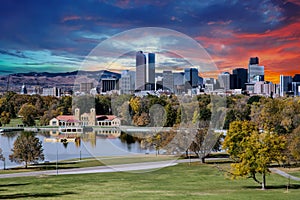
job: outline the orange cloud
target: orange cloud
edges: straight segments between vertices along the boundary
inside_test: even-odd
[[[218,28],[211,31],[213,37],[201,36],[194,38],[198,41],[207,49],[211,52],[212,57],[222,71],[239,67],[243,67],[247,68],[249,57],[258,56],[260,59],[260,64],[265,66],[265,74],[266,80],[277,82],[279,82],[279,74],[289,75],[293,75],[296,73],[300,73],[300,66],[299,68],[300,60],[300,23],[293,23],[275,30],[269,30],[263,33],[258,34],[256,33],[239,33]]]

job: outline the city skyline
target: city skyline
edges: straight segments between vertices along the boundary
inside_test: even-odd
[[[222,1],[182,1],[178,2],[168,1],[161,2],[155,1],[145,1],[141,2],[131,1],[104,1],[72,2],[72,6],[66,1],[52,1],[47,3],[32,1],[24,2],[8,1],[4,0],[1,5],[0,22],[2,29],[0,36],[0,75],[23,72],[61,72],[77,70],[84,59],[100,42],[111,37],[116,34],[133,28],[150,27],[157,27],[166,28],[181,32],[199,42],[210,55],[220,71],[231,71],[235,68],[247,68],[249,57],[259,57],[261,65],[265,66],[265,79],[278,84],[280,74],[287,76],[300,73],[300,45],[299,40],[300,34],[299,11],[300,5],[299,1],[290,0],[284,1],[253,1],[249,2],[237,1],[232,2]],[[180,66],[185,64],[183,60],[167,52],[156,59],[163,63]],[[132,70],[127,66],[135,66],[134,60],[130,60],[129,56],[119,59],[122,64],[115,67],[120,71],[126,69]],[[171,44],[167,37],[162,40],[152,42],[158,44],[162,43]]]

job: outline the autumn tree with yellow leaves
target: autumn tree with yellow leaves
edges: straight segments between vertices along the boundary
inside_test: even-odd
[[[223,148],[226,149],[230,156],[235,162],[231,166],[231,174],[233,178],[244,177],[253,178],[257,183],[261,184],[263,190],[266,188],[266,175],[270,172],[269,168],[271,164],[275,162],[279,163],[285,160],[285,158],[282,152],[285,148],[286,144],[286,140],[284,136],[281,136],[273,132],[267,131],[262,132],[258,129],[257,125],[252,122],[248,121],[236,121],[231,123],[223,144]],[[257,174],[261,174],[261,180],[257,179]]]

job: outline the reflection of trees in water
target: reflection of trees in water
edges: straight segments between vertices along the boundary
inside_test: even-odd
[[[15,137],[22,132],[18,131],[13,131],[11,132],[5,132],[1,135],[5,137],[7,137],[10,141],[10,139]]]
[[[50,137],[50,131],[41,131],[37,133],[39,134],[37,135],[40,135],[46,137]]]
[[[139,137],[133,136],[133,134],[128,134],[124,132],[121,132],[121,134],[119,138],[120,138],[121,142],[129,144],[134,144],[132,143],[138,142],[140,141]]]
[[[68,144],[68,142],[64,142],[61,144],[65,147],[63,148],[67,148]]]
[[[82,141],[86,142],[90,142],[91,146],[94,147],[96,146],[96,133],[92,132],[88,132],[84,134],[83,133],[81,137]]]

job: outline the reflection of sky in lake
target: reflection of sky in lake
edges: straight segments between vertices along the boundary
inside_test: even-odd
[[[145,153],[145,150],[141,150],[138,143],[130,144],[124,143],[118,138],[111,139],[100,137],[96,137],[96,144],[93,144],[89,141],[85,141],[81,140],[81,146],[76,146],[74,142],[68,142],[66,148],[63,143],[58,142],[46,142],[43,140],[47,137],[41,135],[37,135],[42,142],[44,150],[45,161],[56,161],[58,154],[58,160],[62,160],[78,158],[79,159],[81,154],[81,158],[87,157],[110,156],[118,156],[134,154],[139,153]],[[2,148],[3,154],[6,159],[6,168],[20,165],[9,161],[9,156],[12,152],[13,144],[18,135],[13,133],[12,136],[0,135],[0,148]],[[0,161],[0,168],[3,169],[3,163],[4,162]],[[11,133],[6,133],[8,135]],[[54,136],[50,138],[55,138]]]

